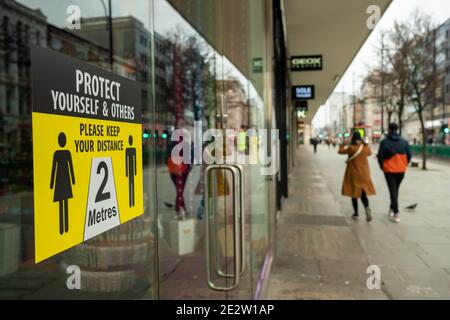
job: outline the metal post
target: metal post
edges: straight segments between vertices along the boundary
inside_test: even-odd
[[[432,139],[434,143],[435,135],[434,121],[435,119],[435,109],[437,105],[436,96],[436,85],[433,85],[432,89],[433,91],[433,103],[431,113],[431,121]],[[436,30],[434,30],[433,33],[433,83],[436,84],[437,67],[436,66]]]
[[[353,98],[353,128],[356,128],[356,103],[355,86],[355,73],[353,72],[352,82]]]
[[[381,134],[383,138],[384,132],[384,36],[382,33],[381,38],[381,44],[382,42],[381,49],[381,72],[380,76],[381,82],[381,96],[380,100],[381,108]]]
[[[108,1],[109,10],[108,15],[109,35],[109,56],[111,71],[113,71],[114,58],[113,39],[113,31],[112,12],[112,7],[111,0]]]

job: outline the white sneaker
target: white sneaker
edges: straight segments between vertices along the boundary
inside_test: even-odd
[[[393,218],[393,222],[398,223],[400,223],[400,218],[398,213],[396,214],[394,214]]]
[[[372,221],[372,217],[371,210],[370,208],[365,208],[366,216],[366,220],[367,222],[371,222]]]
[[[389,218],[393,218],[394,217],[394,213],[392,209],[390,207],[388,215]]]

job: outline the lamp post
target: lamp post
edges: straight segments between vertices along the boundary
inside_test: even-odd
[[[381,34],[381,72],[380,76],[381,88],[381,97],[380,101],[381,109],[381,137],[385,136],[384,135],[384,49],[385,51],[384,44],[384,34]]]
[[[104,0],[100,0],[103,6],[105,13],[105,17],[109,18],[108,19],[108,23],[109,41],[109,59],[111,71],[113,71],[114,58],[113,41],[113,32],[112,27],[113,29],[112,20],[112,7],[111,0],[108,0],[108,11],[107,9]]]

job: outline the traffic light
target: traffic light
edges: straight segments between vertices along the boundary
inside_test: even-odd
[[[168,130],[164,130],[161,136],[163,139],[167,139],[169,135],[169,134]]]
[[[149,130],[145,129],[143,133],[143,139],[149,139],[150,135]]]
[[[450,128],[446,127],[445,129],[444,127],[444,133],[446,134],[450,134]]]

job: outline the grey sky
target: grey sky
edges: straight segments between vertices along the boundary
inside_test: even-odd
[[[393,25],[394,21],[402,21],[411,17],[411,14],[417,9],[424,12],[433,18],[437,26],[446,21],[450,16],[450,0],[394,0],[365,43],[336,87],[335,92],[340,92],[344,91],[351,94],[353,90],[353,74],[355,74],[355,90],[357,94],[361,84],[361,80],[367,71],[367,68],[376,66],[380,64],[379,58],[377,56],[376,51],[381,42],[380,35],[381,31],[389,30]],[[321,127],[325,125],[325,113],[322,107],[317,113],[313,123],[317,127]]]

